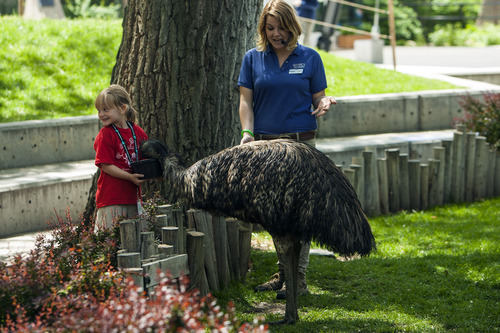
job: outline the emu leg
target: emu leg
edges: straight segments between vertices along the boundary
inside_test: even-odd
[[[285,316],[283,320],[272,323],[275,324],[294,324],[298,319],[298,306],[297,302],[298,294],[298,288],[297,284],[298,280],[298,268],[301,245],[300,240],[289,236],[273,236],[275,243],[276,251],[279,252],[278,256],[283,262],[285,276],[286,290],[286,305]]]

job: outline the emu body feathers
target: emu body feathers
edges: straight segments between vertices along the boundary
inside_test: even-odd
[[[313,239],[319,243],[342,255],[351,255],[356,253],[367,255],[376,245],[368,222],[362,210],[354,189],[340,169],[336,167],[332,160],[316,149],[305,144],[287,140],[260,141],[228,148],[197,162],[188,168],[184,168],[180,159],[159,142],[154,140],[147,140],[141,147],[142,156],[159,158],[164,168],[164,179],[193,207],[237,218],[249,223],[258,223],[272,235],[291,235],[302,240]]]
[[[201,160],[186,169],[179,158],[158,141],[148,140],[141,145],[141,154],[147,158],[159,158],[164,168],[164,180],[177,191],[179,196],[187,200],[189,206],[237,218],[245,222],[261,224],[271,235],[276,245],[276,250],[283,261],[286,287],[286,306],[284,319],[278,322],[291,324],[298,320],[297,297],[298,266],[301,241],[313,239],[342,255],[351,255],[355,253],[367,255],[376,247],[370,226],[362,210],[354,189],[344,175],[327,156],[306,144],[285,140],[259,141],[229,148]]]

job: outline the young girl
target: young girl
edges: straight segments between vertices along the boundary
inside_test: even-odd
[[[95,106],[98,111],[98,115],[103,125],[95,140],[94,147],[96,152],[95,163],[101,170],[96,193],[96,206],[97,210],[96,223],[96,228],[111,228],[114,220],[119,216],[132,217],[138,215],[141,201],[140,185],[145,181],[140,179],[144,175],[132,173],[131,163],[139,160],[139,147],[142,141],[147,140],[147,135],[141,128],[134,123],[136,119],[136,112],[132,106],[131,98],[124,88],[118,85],[112,85],[100,92],[95,101]]]

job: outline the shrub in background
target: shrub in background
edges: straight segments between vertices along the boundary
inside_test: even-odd
[[[465,117],[461,119],[457,121],[464,123],[467,129],[467,130],[479,133],[479,135],[486,137],[486,141],[490,144],[490,147],[500,151],[500,93],[483,93],[484,103],[481,101],[469,95],[463,96],[460,99],[459,103],[465,111]]]
[[[454,24],[449,24],[442,26],[438,25],[433,32],[429,34],[429,40],[433,46],[461,46],[482,47],[492,45],[500,45],[500,25],[485,24],[481,26],[468,25],[463,29],[460,23],[456,23]]]

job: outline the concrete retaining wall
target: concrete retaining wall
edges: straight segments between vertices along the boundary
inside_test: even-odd
[[[483,91],[477,90],[444,90],[442,91],[426,91],[406,93],[356,96],[337,98],[337,104],[329,113],[318,119],[318,137],[323,138],[398,132],[430,131],[437,130],[451,129],[454,119],[464,117],[464,113],[459,103],[459,97],[468,94],[482,100]]]
[[[0,170],[4,169],[63,162],[89,159],[93,159],[96,156],[93,147],[94,140],[100,128],[100,123],[96,115],[92,116],[72,117],[50,120],[40,120],[6,123],[0,123],[0,145],[1,149]]]
[[[52,221],[52,226],[57,225],[55,220],[57,215],[65,219],[67,210],[72,214],[72,218],[76,221],[79,216],[73,216],[84,211],[91,183],[92,175],[77,179],[62,179],[54,182],[32,187],[28,186],[24,188],[10,191],[0,191],[0,211],[2,212],[0,222],[0,237],[36,231],[44,230],[48,227],[47,223]]]

